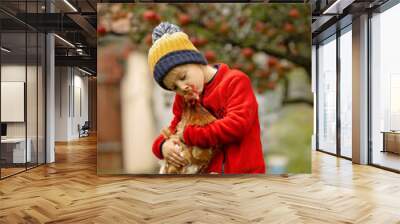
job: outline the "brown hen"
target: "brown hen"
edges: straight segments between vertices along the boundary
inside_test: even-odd
[[[186,94],[185,93],[181,121],[177,124],[176,132],[172,134],[168,128],[163,129],[162,133],[166,139],[172,139],[176,144],[176,148],[180,150],[180,155],[186,159],[188,163],[188,165],[181,167],[177,167],[165,161],[163,163],[160,170],[160,174],[189,174],[206,173],[209,164],[216,152],[217,148],[202,148],[195,146],[188,146],[183,143],[183,130],[188,125],[197,125],[202,126],[210,123],[216,120],[214,116],[200,104],[199,95],[196,91],[191,91]]]

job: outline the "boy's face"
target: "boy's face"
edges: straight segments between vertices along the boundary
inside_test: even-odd
[[[176,67],[169,72],[164,79],[163,82],[166,87],[180,95],[185,96],[193,91],[198,94],[202,93],[204,87],[205,79],[205,75],[203,71],[199,65],[195,64],[187,64],[181,65]]]

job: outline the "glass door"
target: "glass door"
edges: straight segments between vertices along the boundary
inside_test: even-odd
[[[45,13],[45,0],[40,1],[0,1],[0,7],[6,11],[0,11],[0,75],[1,87],[0,109],[1,133],[2,137],[0,147],[0,177],[1,179],[37,166],[46,162],[45,161],[45,63],[46,56],[45,47],[46,42],[44,33],[13,17],[15,13],[21,18],[29,14],[41,13]],[[4,13],[10,10],[14,13]],[[38,18],[36,15],[32,18]]]

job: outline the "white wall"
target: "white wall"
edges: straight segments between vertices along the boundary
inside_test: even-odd
[[[56,86],[55,97],[55,141],[67,141],[79,138],[78,128],[78,124],[83,125],[88,119],[88,78],[82,75],[85,75],[75,68],[69,67],[56,67],[55,77],[56,81],[55,86]]]
[[[55,70],[55,141],[68,141],[68,120],[69,114],[68,110],[69,106],[68,100],[69,100],[68,92],[69,80],[70,80],[69,73],[69,69],[66,67],[56,67]]]
[[[74,84],[74,93],[73,91],[74,97],[73,95],[74,103],[72,125],[71,135],[75,137],[78,137],[79,133],[77,128],[78,124],[83,125],[85,121],[88,121],[88,78],[85,76],[86,77],[80,76],[84,74],[79,71],[79,70],[75,70],[74,81],[73,86]],[[75,72],[79,72],[78,74]]]
[[[25,82],[26,69],[25,65],[2,65],[1,68],[1,81],[12,81]],[[25,137],[25,123],[23,122],[7,122],[7,136],[10,137]],[[27,67],[28,71],[29,75],[35,67],[29,66]],[[36,97],[36,92],[32,93],[27,92],[28,98],[29,96]],[[2,110],[7,110],[7,108],[2,108]],[[36,69],[35,72],[36,74]]]
[[[25,75],[26,73],[25,68],[26,70],[25,65],[2,65],[1,68],[1,81],[5,82],[10,81],[18,81],[25,82]],[[10,122],[12,123],[7,123],[7,136],[10,137],[25,137],[25,126],[24,122]],[[1,108],[1,110],[5,110],[8,108]],[[28,69],[30,69],[29,66]]]
[[[25,81],[25,65],[2,65],[1,68],[2,72],[1,73],[1,81]],[[28,68],[29,70],[29,67]]]

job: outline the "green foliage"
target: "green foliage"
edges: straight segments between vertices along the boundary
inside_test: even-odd
[[[270,142],[267,142],[268,148],[266,155],[266,159],[268,162],[268,156],[281,155],[288,159],[288,164],[286,168],[288,173],[311,173],[311,142],[313,115],[313,109],[304,104],[296,104],[294,105],[290,105],[283,107],[280,113],[280,119],[266,128],[266,131],[269,136]]]

